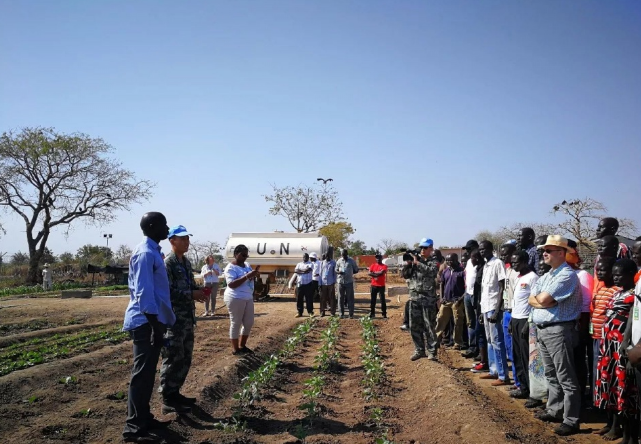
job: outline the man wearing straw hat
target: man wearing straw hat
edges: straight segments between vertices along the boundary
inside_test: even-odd
[[[527,302],[533,307],[532,321],[536,326],[539,350],[543,361],[545,374],[549,390],[547,406],[537,417],[544,421],[552,422],[563,421],[554,431],[557,435],[566,436],[579,432],[579,418],[581,399],[581,391],[574,366],[573,350],[579,341],[577,321],[580,315],[582,306],[582,295],[579,280],[575,272],[566,262],[566,252],[573,252],[566,239],[558,235],[547,236],[546,242],[541,246],[545,263],[552,269],[537,281]]]

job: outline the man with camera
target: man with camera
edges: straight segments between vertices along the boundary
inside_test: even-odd
[[[410,331],[415,347],[415,352],[411,357],[412,362],[426,356],[425,352],[427,344],[427,355],[430,360],[437,360],[437,354],[436,321],[438,309],[438,299],[436,293],[436,279],[439,268],[438,263],[431,258],[433,250],[433,240],[423,237],[418,246],[421,252],[413,251],[407,251],[404,256],[406,262],[402,271],[403,277],[408,280],[409,295]]]

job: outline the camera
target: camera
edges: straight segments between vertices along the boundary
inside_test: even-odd
[[[403,248],[399,250],[403,253],[403,257],[402,260],[405,261],[412,261],[414,260],[414,256],[420,256],[420,252],[416,249],[411,249]]]

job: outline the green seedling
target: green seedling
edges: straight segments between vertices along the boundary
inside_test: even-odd
[[[79,413],[80,416],[87,417],[91,415],[92,411],[90,408],[86,408],[88,409],[82,409]]]
[[[68,376],[59,379],[59,383],[67,385],[73,384],[77,384],[78,382],[78,378],[75,376]]]
[[[35,395],[28,398],[27,401],[29,404],[33,404],[37,402],[39,400],[37,396],[36,397]]]

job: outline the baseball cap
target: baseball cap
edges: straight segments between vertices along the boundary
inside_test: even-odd
[[[463,248],[465,250],[473,250],[478,248],[479,246],[478,242],[477,241],[472,239],[473,240],[468,240],[466,244]]]
[[[313,252],[309,255],[310,258],[314,258],[316,259],[318,258],[317,253]]]
[[[418,247],[433,247],[433,240],[428,238],[422,238],[419,243]]]
[[[171,238],[175,236],[183,237],[186,236],[192,236],[192,234],[188,232],[185,226],[181,225],[176,225],[178,226],[174,226],[169,229],[168,238]]]

